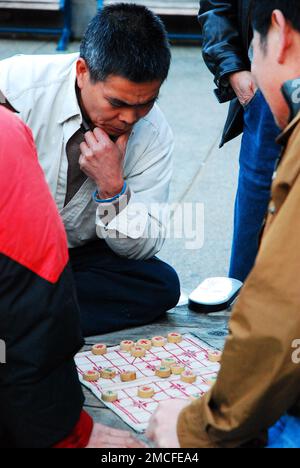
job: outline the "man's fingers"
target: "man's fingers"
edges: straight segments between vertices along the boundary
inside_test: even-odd
[[[82,156],[88,157],[92,157],[93,156],[93,152],[91,148],[86,144],[88,143],[83,142],[80,144],[80,148]]]
[[[134,439],[132,440],[127,441],[126,446],[126,448],[140,448],[140,449],[144,448],[148,448],[148,446],[140,441]]]
[[[99,142],[104,141],[110,141],[109,137],[105,131],[98,127],[96,127],[93,131],[93,135],[95,139]]]
[[[252,94],[247,94],[240,97],[240,101],[243,106],[247,106],[253,99],[255,95],[255,93],[250,93]]]
[[[104,131],[99,128],[96,127],[93,132],[91,131],[85,133],[84,137],[87,144],[91,149],[99,149],[99,143],[110,143],[110,140],[108,136]]]
[[[126,440],[133,439],[133,437],[130,432],[125,431],[121,430],[114,429],[110,427],[106,427],[105,430],[101,431],[101,438],[104,440],[116,440],[114,441],[121,440]]]
[[[105,429],[107,435],[119,437],[129,437],[131,436],[129,432],[127,431],[119,430],[108,427],[106,430]]]
[[[102,444],[109,444],[124,447],[134,447],[141,446],[141,443],[134,438],[130,436],[121,437],[117,436],[106,435],[102,435],[100,439]]]
[[[152,416],[152,418],[150,420],[149,425],[146,431],[146,436],[148,439],[153,441],[154,439],[154,432],[155,422],[154,417],[156,416]]]
[[[126,446],[126,447],[135,448],[143,448],[147,447],[147,446],[134,437],[130,432],[121,430],[114,429],[110,427],[106,427],[105,430],[105,435],[102,436],[105,441],[109,441],[118,444],[122,444]]]
[[[254,80],[251,84],[251,89],[254,95],[256,93],[258,89],[257,85],[255,81]]]
[[[99,448],[129,448],[125,445],[127,444],[124,442],[123,443],[119,441],[101,441],[101,443],[96,447]]]
[[[96,127],[93,132],[89,131],[90,132],[85,133],[85,142],[81,144],[85,150],[84,155],[89,155],[99,149],[99,143],[103,145],[104,148],[107,143],[110,147],[113,143],[110,139],[108,135],[101,129]],[[123,157],[126,152],[127,143],[130,136],[130,132],[119,137],[115,144],[118,148]],[[87,154],[87,148],[89,148],[89,153]]]
[[[125,156],[127,146],[130,135],[130,132],[120,136],[116,142],[116,144],[118,147],[122,155]]]

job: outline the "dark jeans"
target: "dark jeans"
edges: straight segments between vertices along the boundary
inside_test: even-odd
[[[262,225],[270,200],[272,179],[277,159],[280,153],[280,148],[275,141],[279,131],[269,108],[262,94],[258,91],[254,98],[245,109],[244,128],[240,157],[240,169],[238,189],[235,208],[234,235],[229,276],[244,282],[252,269],[258,252],[259,240]]]
[[[117,256],[107,245],[105,241],[100,239],[83,247],[70,250],[71,265],[73,270],[81,314],[81,323],[84,336],[89,336],[106,333],[131,327],[144,325],[154,321],[178,304],[180,294],[180,286],[178,276],[173,268],[156,258],[143,261],[131,260]]]

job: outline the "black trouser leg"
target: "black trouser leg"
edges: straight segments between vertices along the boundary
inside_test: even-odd
[[[134,326],[140,326],[153,322],[175,306],[178,302],[180,295],[180,286],[178,276],[172,267],[156,258],[144,261],[131,260],[117,256],[107,245],[105,241],[99,240],[82,247],[70,250],[71,262],[73,270],[81,313],[81,322],[83,334],[87,336],[106,333]]]

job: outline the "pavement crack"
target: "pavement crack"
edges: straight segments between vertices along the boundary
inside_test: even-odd
[[[191,182],[191,183],[182,194],[179,198],[177,202],[178,205],[182,204],[188,195],[192,190],[196,182],[203,171],[203,170],[208,162],[220,140],[221,132],[220,132],[210,147],[204,160],[202,161],[200,166],[198,170],[195,174]],[[173,210],[169,219],[172,220],[177,210]]]

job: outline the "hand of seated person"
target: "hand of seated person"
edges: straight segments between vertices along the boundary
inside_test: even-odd
[[[160,403],[155,413],[151,419],[146,434],[149,440],[153,441],[158,448],[180,448],[177,432],[178,417],[183,409],[191,403],[189,401],[180,399],[173,399]]]
[[[145,444],[137,440],[133,435],[128,432],[120,430],[113,429],[107,426],[101,424],[95,423],[93,429],[89,442],[86,448],[146,448]]]

